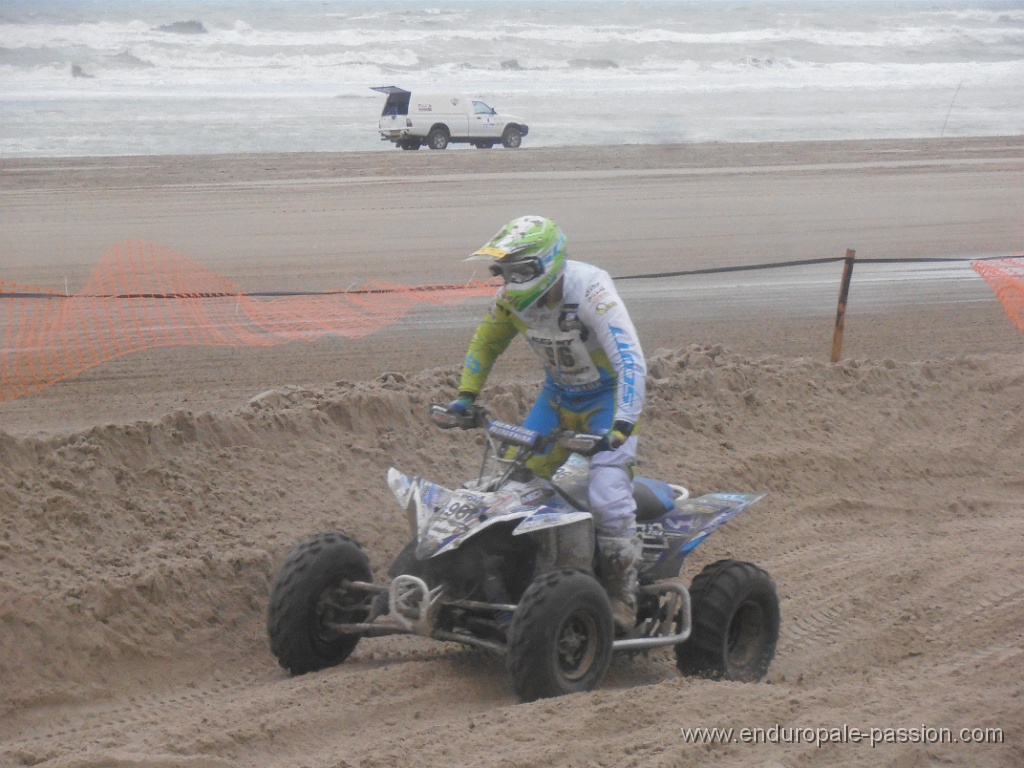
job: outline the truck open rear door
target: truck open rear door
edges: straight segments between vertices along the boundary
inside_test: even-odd
[[[403,130],[408,127],[407,118],[411,92],[394,86],[379,86],[370,88],[387,96],[379,121],[379,129],[382,140],[389,140],[396,141]]]

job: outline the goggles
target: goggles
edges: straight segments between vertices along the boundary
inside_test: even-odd
[[[521,284],[529,282],[543,274],[543,268],[539,259],[528,259],[505,264],[500,262],[492,263],[489,268],[491,274],[502,278],[506,284]]]

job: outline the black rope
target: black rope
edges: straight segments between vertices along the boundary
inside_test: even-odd
[[[463,285],[434,285],[428,286],[393,288],[366,288],[351,290],[307,291],[266,291],[247,293],[162,293],[63,295],[54,293],[34,293],[26,292],[0,293],[0,299],[57,298],[176,299],[193,298],[264,297],[354,295],[366,295],[392,293],[423,292],[461,289]],[[846,257],[828,257],[822,258],[719,267],[617,276],[614,280],[652,279],[762,270],[842,262]],[[1024,258],[1024,253],[1013,256],[964,257],[857,258],[856,262],[862,264],[904,263],[944,263],[1003,260],[1015,258]]]
[[[82,298],[145,299],[165,299],[259,297],[373,295],[393,293],[422,293],[463,289],[465,285],[428,285],[422,286],[383,288],[362,288],[350,290],[298,291],[217,292],[166,293],[75,294],[71,295],[52,293],[13,292],[9,293],[0,292],[0,298],[40,298],[59,299]]]
[[[653,279],[671,277],[687,276],[749,271],[843,262],[845,256],[810,259],[744,265],[706,268],[668,272],[650,273],[619,276],[614,280]],[[988,257],[959,257],[955,258],[939,257],[875,258],[857,258],[855,262],[861,264],[900,263],[925,263],[1004,260],[1010,258],[1019,258],[1019,256],[992,256]]]

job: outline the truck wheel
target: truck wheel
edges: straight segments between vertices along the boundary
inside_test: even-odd
[[[442,127],[438,127],[431,130],[427,138],[427,142],[429,147],[434,150],[442,150],[446,148],[449,142],[449,135],[446,129]]]
[[[399,144],[402,150],[418,150],[422,143],[418,140],[402,140]]]
[[[527,702],[542,698],[592,690],[600,683],[609,665],[612,653],[613,631],[611,608],[605,591],[592,576],[571,568],[560,568],[541,574],[528,587],[514,614],[509,633],[507,658],[514,688],[520,699]]]
[[[340,623],[359,623],[367,618],[371,594],[343,586],[346,581],[373,581],[367,556],[356,541],[341,533],[321,533],[301,542],[291,552],[275,578],[271,589],[267,625],[271,649],[281,666],[294,674],[302,674],[340,664],[351,654],[360,639],[360,635],[339,633],[329,625]]]
[[[774,583],[765,571],[752,563],[730,560],[722,560],[708,566],[694,579],[690,588],[693,628],[690,638],[675,647],[678,668],[683,674],[734,681],[753,682],[761,679],[766,673],[775,653],[780,627],[779,603]]]
[[[518,148],[521,146],[522,138],[522,133],[516,126],[507,126],[504,131],[502,137],[502,143],[505,148]]]

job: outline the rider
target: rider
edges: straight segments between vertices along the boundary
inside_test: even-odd
[[[448,408],[463,413],[481,391],[494,363],[518,333],[523,334],[542,362],[546,373],[543,387],[523,426],[547,435],[560,426],[604,436],[597,452],[591,457],[589,473],[589,504],[595,519],[601,580],[612,602],[614,620],[619,631],[632,630],[636,616],[640,542],[636,535],[635,503],[632,493],[632,474],[636,459],[638,427],[645,394],[646,365],[633,323],[608,274],[595,266],[567,259],[566,238],[554,221],[537,216],[523,216],[508,223],[485,245],[466,260],[488,260],[491,273],[505,282],[473,337],[463,365],[458,397]],[[550,478],[568,456],[568,451],[557,446],[531,459],[528,465],[538,476]]]

